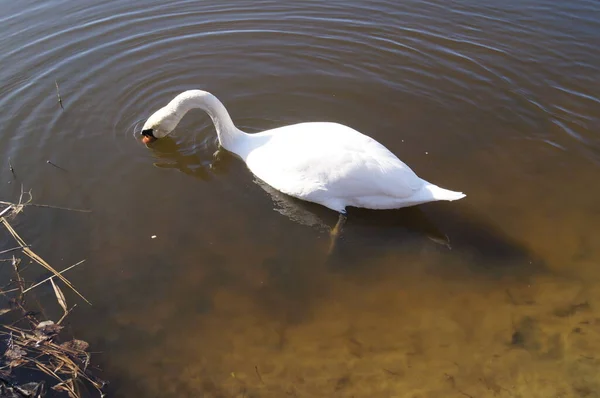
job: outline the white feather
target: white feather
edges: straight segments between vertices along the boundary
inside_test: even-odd
[[[418,177],[410,168],[376,140],[351,128],[337,123],[321,122],[298,123],[253,134],[247,134],[236,128],[223,104],[212,94],[199,90],[189,90],[180,94],[149,118],[143,129],[152,129],[157,137],[163,137],[171,132],[190,109],[203,108],[211,117],[215,125],[220,144],[243,159],[251,172],[257,177],[277,190],[293,197],[320,204],[338,212],[345,212],[348,206],[374,209],[391,209],[417,205],[435,201],[453,201],[465,197],[464,193],[451,191],[432,184]]]

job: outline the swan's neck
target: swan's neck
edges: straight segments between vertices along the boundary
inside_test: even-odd
[[[200,90],[189,90],[180,94],[171,101],[168,105],[178,117],[180,121],[188,111],[197,108],[203,109],[211,118],[215,127],[220,145],[228,151],[236,152],[235,148],[246,135],[246,134],[237,128],[234,124],[228,112],[225,107],[215,96],[208,92]]]

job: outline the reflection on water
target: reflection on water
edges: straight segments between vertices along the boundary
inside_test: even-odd
[[[186,174],[197,178],[204,179],[209,178],[209,173],[206,166],[211,167],[212,163],[204,162],[197,153],[182,154],[182,146],[170,137],[165,137],[165,139],[158,142],[152,148],[157,160],[153,163],[157,168],[170,169],[176,169]],[[217,152],[215,152],[215,157],[217,156]]]
[[[67,330],[92,344],[112,396],[175,397],[595,397],[599,393],[600,301],[600,240],[599,129],[600,8],[597,2],[582,0],[565,3],[537,0],[524,3],[460,0],[450,4],[432,0],[323,3],[247,2],[82,2],[26,0],[0,3],[2,21],[0,87],[0,152],[17,170],[14,180],[6,162],[0,163],[0,200],[18,197],[21,186],[32,188],[35,202],[93,209],[86,215],[49,209],[29,209],[13,226],[59,270],[86,257],[87,261],[68,275],[94,306],[77,305]],[[328,257],[329,231],[337,221],[337,213],[285,196],[256,180],[239,159],[219,148],[210,119],[200,111],[189,112],[172,136],[146,148],[135,137],[147,116],[181,91],[192,88],[210,90],[224,102],[237,126],[249,132],[302,121],[328,120],[344,123],[377,138],[428,180],[466,192],[466,200],[384,212],[351,209],[335,251]],[[51,286],[35,291],[50,316],[59,312]],[[25,272],[28,279],[40,280],[47,275],[32,267]],[[59,83],[64,110],[56,103],[55,81]],[[13,246],[8,237],[0,237],[0,250]],[[48,159],[65,170],[50,167]],[[66,292],[69,304],[78,302]]]

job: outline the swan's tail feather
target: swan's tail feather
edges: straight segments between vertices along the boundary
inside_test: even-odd
[[[424,188],[429,192],[434,200],[438,200],[453,201],[461,199],[467,196],[464,193],[460,192],[453,191],[442,188],[432,184],[427,184]]]

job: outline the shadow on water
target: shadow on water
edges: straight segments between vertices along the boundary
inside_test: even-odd
[[[348,209],[347,221],[344,225],[342,234],[329,261],[334,269],[349,271],[353,269],[372,269],[375,259],[391,252],[407,252],[418,248],[429,251],[444,252],[470,260],[460,262],[471,267],[472,272],[493,275],[501,275],[507,272],[525,274],[533,272],[540,272],[540,260],[525,246],[505,234],[480,216],[468,210],[463,204],[441,202],[394,210],[381,211],[353,208]],[[271,196],[276,205],[274,210],[287,217],[294,222],[313,227],[328,233],[336,224],[338,217],[337,213],[316,204],[304,202],[281,193],[263,183],[257,182]]]
[[[357,267],[371,267],[371,260],[391,250],[395,251],[422,246],[432,250],[445,251],[471,259],[468,264],[476,264],[472,271],[490,273],[514,272],[515,267],[528,266],[521,272],[532,272],[539,271],[540,260],[527,248],[498,229],[495,225],[469,209],[468,197],[459,202],[441,202],[394,210],[381,211],[355,208],[348,208],[348,217],[336,250],[328,261],[336,268],[342,267],[347,270]],[[160,161],[153,163],[157,167],[177,170],[187,175],[206,181],[218,175],[226,176],[235,162],[241,162],[238,158],[215,144],[215,152],[210,156],[206,147],[203,152],[191,149],[167,136],[151,148]],[[274,205],[273,210],[297,224],[310,227],[322,234],[328,234],[337,222],[339,214],[320,205],[296,199],[280,192],[253,176],[253,182],[268,194]]]

